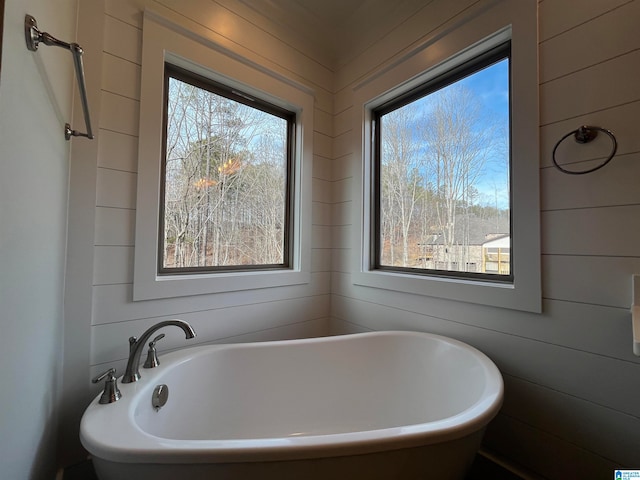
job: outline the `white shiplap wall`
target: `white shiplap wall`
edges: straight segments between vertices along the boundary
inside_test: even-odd
[[[324,334],[328,312],[330,250],[329,199],[314,194],[313,213],[314,242],[313,246],[314,268],[311,285],[143,302],[131,302],[135,215],[136,169],[140,76],[142,2],[106,2],[102,89],[96,197],[95,253],[94,260],[91,364],[99,369],[127,358],[127,337],[140,333],[148,326],[164,318],[177,317],[190,321],[198,333],[197,342],[282,338]],[[331,132],[330,73],[328,69],[278,37],[279,32],[254,26],[250,9],[235,13],[232,3],[227,7],[211,2],[199,3],[162,0],[145,2],[147,6],[183,25],[195,22],[208,29],[231,49],[258,60],[262,64],[311,87],[316,93],[315,138],[317,145],[315,158],[314,185],[318,192],[327,191],[322,164],[327,163],[331,151],[326,147]],[[165,342],[165,347],[177,347],[184,343],[178,331],[174,341]]]
[[[97,132],[96,140],[82,145],[91,145],[94,150],[74,152],[72,171],[77,172],[71,184],[70,235],[75,239],[70,248],[68,303],[72,306],[67,315],[67,350],[72,353],[65,363],[65,378],[76,379],[66,384],[68,436],[65,449],[68,458],[77,446],[77,423],[84,408],[100,386],[90,388],[89,377],[112,366],[123,372],[128,352],[128,337],[140,334],[151,325],[167,318],[181,318],[193,324],[198,336],[187,344],[179,329],[166,329],[166,338],[158,345],[162,350],[200,343],[247,341],[309,337],[327,334],[330,301],[331,227],[330,183],[332,118],[332,72],[325,65],[312,59],[300,44],[287,37],[288,33],[237,2],[186,2],[167,0],[110,0],[86,3],[80,11],[80,20],[86,32],[79,32],[78,43],[85,46],[85,58],[101,58],[101,69],[93,68],[91,73],[102,72],[98,79],[87,78],[88,89],[95,98],[91,105]],[[132,302],[132,293],[136,200],[138,135],[143,11],[146,6],[174,22],[192,29],[204,29],[208,36],[231,50],[310,88],[315,95],[312,223],[313,227],[311,284],[152,301]],[[73,268],[79,263],[86,268]],[[90,291],[90,302],[85,298]]]
[[[505,408],[486,434],[486,447],[550,478],[606,477],[614,467],[640,466],[640,362],[632,356],[629,312],[631,274],[640,272],[639,179],[640,136],[636,135],[640,111],[638,37],[634,20],[639,17],[639,0],[585,0],[578,9],[571,0],[540,1],[540,71],[543,315],[537,315],[353,286],[351,279],[351,239],[360,229],[353,207],[354,163],[352,152],[355,135],[352,87],[433,30],[477,2],[473,0],[400,1],[404,15],[375,42],[367,30],[366,41],[352,43],[335,73],[328,55],[291,37],[291,33],[237,1],[103,0],[81,4],[78,42],[85,47],[85,66],[98,56],[100,65],[86,69],[93,113],[99,118],[97,143],[72,144],[70,223],[67,283],[64,424],[71,438],[77,439],[76,422],[90,396],[87,376],[111,365],[123,369],[128,337],[165,318],[178,316],[193,322],[202,342],[301,337],[329,332],[338,333],[373,329],[405,329],[431,331],[462,339],[488,353],[502,369],[506,384]],[[131,302],[132,262],[133,258],[142,11],[146,5],[180,25],[203,28],[228,48],[315,90],[312,284],[302,286],[144,302]],[[583,177],[564,176],[551,167],[550,152],[558,138],[586,122],[613,129],[619,140],[618,156],[604,170]],[[186,345],[178,332],[166,330],[165,349]],[[353,24],[353,39],[368,28]]]
[[[353,87],[477,1],[459,0],[455,2],[437,1],[427,4],[411,18],[336,72],[333,174],[333,202],[332,333],[390,329],[424,330],[461,339],[487,353],[498,364],[505,378],[506,392],[504,408],[488,430],[484,447],[548,478],[608,478],[616,467],[638,468],[640,461],[640,360],[631,354],[631,274],[640,272],[640,137],[637,132],[640,115],[640,36],[637,30],[640,1],[617,0],[574,2],[570,0],[544,0],[539,2],[541,223],[542,235],[543,313],[539,315],[356,286],[351,282],[351,238],[359,233],[357,201],[351,194],[361,160],[352,156],[358,136],[354,110]],[[555,141],[584,123],[610,128],[618,137],[619,149],[615,159],[606,168],[586,176],[566,176],[553,168],[550,157]],[[604,140],[571,150],[587,164],[610,147]]]

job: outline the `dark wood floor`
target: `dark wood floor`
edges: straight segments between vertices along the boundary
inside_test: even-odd
[[[521,480],[521,477],[509,471],[487,458],[481,455],[477,455],[471,470],[465,480]]]
[[[471,470],[465,480],[521,480],[521,477],[517,476],[481,455],[477,455]],[[64,474],[63,480],[98,480],[91,462],[87,461],[77,465],[67,468]]]

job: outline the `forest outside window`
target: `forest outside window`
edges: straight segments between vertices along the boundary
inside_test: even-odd
[[[511,258],[511,210],[510,85],[510,43],[506,42],[403,94],[387,101],[372,112],[374,141],[372,248],[371,269],[506,283],[514,282]]]
[[[165,111],[158,250],[158,273],[171,275],[233,271],[291,268],[291,216],[295,114],[232,88],[166,63],[165,68]]]

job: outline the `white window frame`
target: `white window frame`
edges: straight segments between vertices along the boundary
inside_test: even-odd
[[[133,301],[196,295],[310,283],[312,162],[313,154],[313,92],[306,87],[209,39],[168,20],[150,10],[144,13],[140,108],[140,117],[133,295]],[[165,62],[173,64],[220,83],[237,88],[251,95],[296,113],[293,190],[293,204],[291,233],[292,268],[271,270],[233,271],[170,275],[158,273],[158,256],[162,138],[164,98],[163,92]]]
[[[356,105],[360,110],[361,137],[360,148],[356,153],[362,160],[362,181],[359,194],[362,228],[358,239],[354,239],[353,251],[359,251],[352,275],[353,283],[357,285],[532,312],[541,312],[539,152],[537,5],[534,0],[518,2],[500,1],[487,7],[471,9],[453,25],[443,27],[423,42],[363,81],[354,88]],[[371,269],[372,195],[372,110],[386,102],[502,43],[511,40],[511,210],[513,283],[504,284],[470,279],[461,279]]]

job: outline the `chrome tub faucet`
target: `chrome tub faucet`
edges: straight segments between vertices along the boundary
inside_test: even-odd
[[[192,327],[186,321],[175,319],[160,322],[154,325],[144,332],[139,339],[133,336],[129,338],[129,356],[125,372],[120,383],[131,383],[140,380],[139,366],[141,354],[144,348],[146,343],[155,332],[161,328],[172,325],[180,328],[184,331],[186,339],[194,338],[196,334]]]

